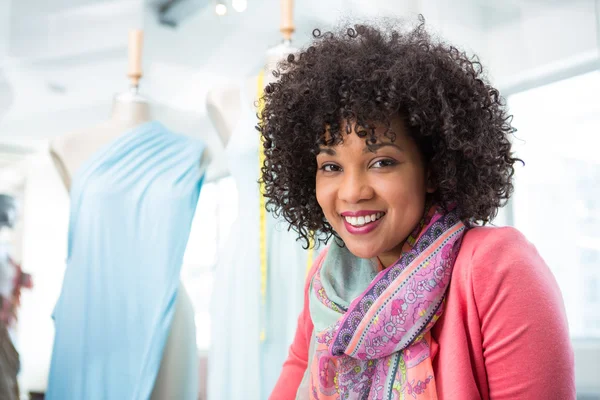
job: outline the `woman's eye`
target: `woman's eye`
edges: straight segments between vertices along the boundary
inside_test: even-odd
[[[332,164],[324,164],[320,169],[325,172],[336,172],[340,171],[340,167],[336,165]]]
[[[381,168],[388,167],[392,166],[396,164],[396,161],[389,159],[384,159],[374,162],[371,166],[371,167],[376,168]]]

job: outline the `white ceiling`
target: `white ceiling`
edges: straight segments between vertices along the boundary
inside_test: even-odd
[[[158,23],[155,2],[161,0],[0,0],[0,137],[46,139],[62,133],[92,125],[108,117],[113,94],[126,89],[127,35],[130,28],[144,28],[144,77],[140,88],[146,95],[170,106],[204,115],[204,100],[208,90],[219,83],[240,80],[256,72],[263,62],[265,51],[280,41],[279,24],[279,2],[275,0],[248,0],[248,9],[242,13],[231,12],[223,18],[214,13],[215,0],[205,0],[209,4],[187,18],[175,29]],[[399,15],[414,17],[418,12],[423,12],[430,23],[452,41],[483,54],[483,59],[493,59],[496,71],[512,71],[519,68],[497,65],[507,57],[494,56],[487,45],[491,43],[503,43],[503,36],[490,37],[490,32],[503,29],[512,22],[535,16],[549,9],[569,7],[571,20],[594,11],[593,0],[509,0],[498,2],[478,0],[296,0],[294,20],[297,28],[294,40],[296,47],[308,42],[311,30],[316,27],[327,28],[342,18]],[[596,46],[592,31],[587,35],[595,21],[592,17],[583,24],[576,20],[577,36],[589,41],[580,46],[584,50]],[[210,131],[210,123],[206,119],[205,128]],[[527,52],[525,46],[521,54],[526,58]]]
[[[203,100],[210,85],[249,75],[260,66],[265,50],[278,42],[278,7],[270,1],[250,0],[247,12],[219,18],[209,6],[186,20],[176,30],[158,24],[154,8],[140,0],[101,1],[83,0],[62,0],[39,9],[37,0],[13,0],[9,9],[5,11],[10,29],[0,41],[4,42],[4,53],[0,65],[3,69],[0,79],[0,106],[10,104],[2,135],[22,134],[22,130],[13,133],[14,122],[19,124],[33,115],[80,109],[95,105],[106,108],[115,93],[126,89],[127,35],[129,29],[143,27],[145,34],[143,92],[180,108],[187,108],[203,114]],[[297,31],[306,32],[308,27],[322,24],[326,19],[315,18],[302,7],[296,11]],[[342,1],[328,1],[326,10],[315,15],[329,16]],[[28,135],[47,137],[60,132],[34,132],[30,129]],[[314,10],[323,9],[322,2],[312,1]],[[64,129],[69,129],[75,124],[67,122]],[[298,34],[296,40],[301,42],[303,34]]]

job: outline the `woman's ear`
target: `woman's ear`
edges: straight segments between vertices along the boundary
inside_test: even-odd
[[[435,192],[437,188],[432,177],[431,170],[429,169],[427,169],[427,181],[426,192],[430,194],[434,193]]]

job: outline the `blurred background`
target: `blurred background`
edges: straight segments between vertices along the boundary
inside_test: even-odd
[[[20,385],[23,396],[45,390],[53,337],[52,309],[60,291],[66,256],[69,198],[48,154],[49,139],[107,120],[114,94],[126,90],[128,30],[136,27],[144,30],[143,75],[140,89],[148,97],[176,109],[196,114],[201,122],[199,133],[216,151],[201,196],[183,266],[183,280],[195,306],[198,354],[203,361],[211,342],[209,307],[214,268],[238,212],[237,190],[224,161],[220,141],[206,113],[206,95],[216,85],[238,83],[255,74],[264,65],[267,49],[281,42],[279,2],[273,0],[0,0],[0,193],[14,199],[15,222],[2,229],[0,251],[3,260],[11,260],[33,276],[33,288],[22,290],[17,320],[10,333],[21,358]],[[515,196],[499,215],[494,224],[517,226],[536,246],[558,279],[565,301],[576,357],[578,398],[600,400],[600,96],[600,0],[296,0],[294,8],[294,46],[300,47],[307,43],[314,28],[326,29],[345,19],[396,16],[413,19],[421,12],[432,30],[460,48],[479,56],[490,78],[508,102],[517,130],[514,149],[527,165],[517,168]],[[201,361],[201,386],[206,373],[206,363]]]

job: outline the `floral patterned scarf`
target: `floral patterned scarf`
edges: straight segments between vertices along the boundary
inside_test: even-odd
[[[404,245],[402,254],[398,261],[388,268],[382,270],[377,260],[360,259],[352,255],[347,248],[332,244],[322,265],[316,272],[311,283],[309,306],[315,329],[307,375],[310,399],[438,399],[430,354],[431,335],[429,331],[443,312],[444,301],[454,263],[466,228],[455,211],[443,212],[440,207],[432,206]]]

